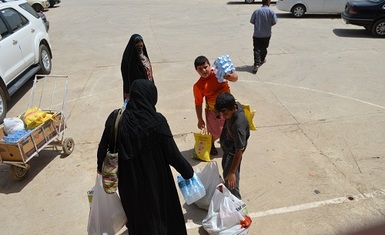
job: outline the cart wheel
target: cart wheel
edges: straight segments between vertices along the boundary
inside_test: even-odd
[[[65,138],[63,142],[63,150],[66,155],[70,155],[73,152],[75,144],[73,139],[71,138]]]
[[[10,166],[10,173],[13,180],[17,181],[21,181],[25,178],[30,167],[30,165],[28,164],[26,164],[26,168],[21,167],[13,165]]]

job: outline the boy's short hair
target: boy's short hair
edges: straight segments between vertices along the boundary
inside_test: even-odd
[[[270,1],[272,0],[262,0],[262,5],[266,5],[270,4]]]
[[[210,62],[209,61],[205,56],[201,55],[202,56],[199,56],[195,59],[194,64],[196,70],[197,68],[197,67],[206,63],[207,62],[210,66]]]
[[[220,112],[221,111],[226,110],[224,109],[232,110],[236,104],[234,96],[229,93],[225,92],[223,92],[218,96],[216,100],[215,109]]]

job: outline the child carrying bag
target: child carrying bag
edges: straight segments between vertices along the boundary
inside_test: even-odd
[[[248,233],[248,229],[251,224],[251,219],[248,215],[248,210],[245,203],[241,200],[236,197],[221,183],[217,186],[211,201],[207,215],[202,222],[203,227],[209,234],[220,235],[244,235]]]
[[[254,123],[254,120],[253,119],[256,112],[256,110],[251,110],[250,105],[248,104],[242,104],[242,107],[244,111],[246,117],[249,123],[250,130],[255,131],[257,129]]]
[[[206,129],[202,129],[200,133],[194,133],[194,137],[195,141],[194,150],[192,158],[195,159],[205,161],[209,161],[211,160],[210,156],[210,152],[212,144],[212,135],[208,133]]]

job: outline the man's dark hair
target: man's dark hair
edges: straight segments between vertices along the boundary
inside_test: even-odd
[[[216,100],[215,109],[218,111],[222,111],[226,109],[231,110],[233,109],[236,103],[235,100],[234,96],[229,93],[225,92],[223,92],[218,96]]]
[[[262,0],[262,5],[266,5],[269,6],[271,1],[272,0]]]
[[[197,67],[206,63],[206,61],[209,65],[210,64],[209,60],[204,56],[202,55],[200,56],[199,56],[195,59],[194,64],[196,70],[197,68]]]

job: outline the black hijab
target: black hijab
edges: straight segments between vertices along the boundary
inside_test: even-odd
[[[146,69],[142,62],[140,57],[136,50],[135,46],[139,41],[143,42],[143,53],[147,58],[150,63],[150,60],[142,36],[138,34],[133,34],[130,39],[126,47],[122,57],[121,66],[121,72],[123,80],[123,93],[129,93],[130,87],[134,80],[139,79],[149,79]]]
[[[172,136],[172,135],[166,120],[161,114],[156,112],[155,106],[158,98],[157,89],[153,82],[145,79],[138,79],[131,84],[130,95],[130,99],[122,117],[121,123],[120,148],[120,155],[123,155],[125,159],[130,159],[138,156],[141,149],[146,146],[146,139],[153,131],[166,136]]]

